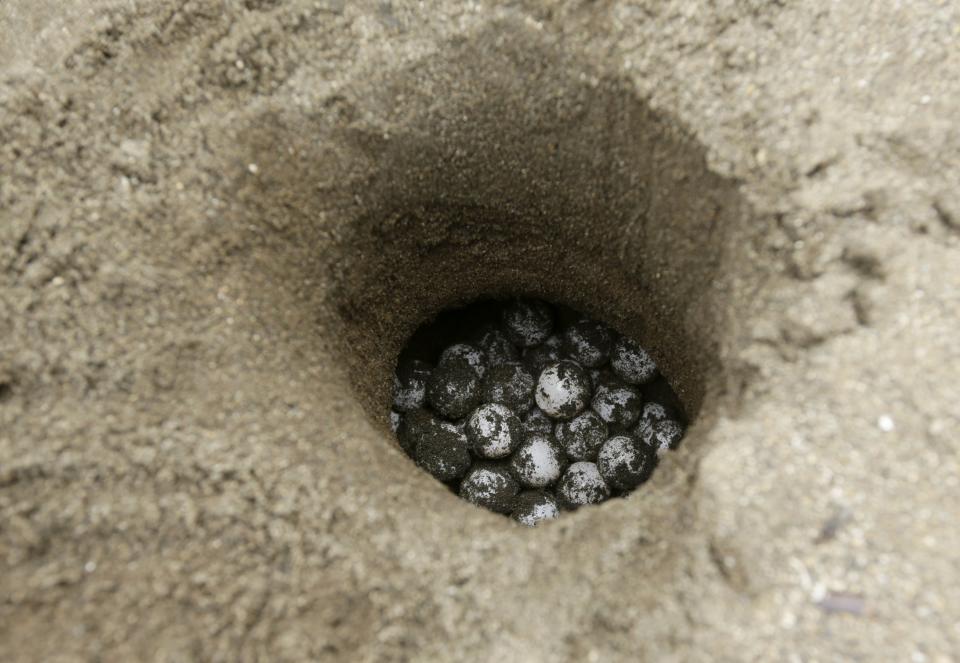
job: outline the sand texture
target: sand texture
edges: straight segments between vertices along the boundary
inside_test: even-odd
[[[955,2],[844,1],[348,2],[341,0],[0,0],[0,662],[267,661],[956,661],[960,650],[960,12]],[[394,359],[416,327],[444,308],[477,298],[519,293],[570,305],[621,330],[648,348],[692,415],[687,438],[640,491],[530,530],[460,500],[407,459],[387,428]]]

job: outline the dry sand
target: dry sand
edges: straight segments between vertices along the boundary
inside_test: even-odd
[[[152,0],[104,2],[4,0],[0,19],[0,660],[21,661],[617,661],[952,661],[960,658],[960,125],[960,9],[951,2],[537,2],[491,3],[315,0]],[[465,503],[409,463],[386,429],[391,362],[416,326],[449,304],[517,291],[543,296],[595,314],[650,346],[696,419],[683,447],[644,490],[531,531]]]

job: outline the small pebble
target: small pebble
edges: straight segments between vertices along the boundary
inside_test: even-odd
[[[520,357],[519,352],[515,346],[510,341],[503,332],[495,328],[489,328],[482,332],[477,339],[476,344],[485,354],[486,358],[486,363],[488,367],[493,367],[508,363],[517,361]]]
[[[612,431],[623,431],[637,422],[642,410],[642,398],[638,390],[632,387],[624,385],[625,386],[600,386],[596,391],[591,404],[592,408],[608,426]]]
[[[525,526],[533,527],[542,521],[556,519],[560,514],[559,506],[555,498],[545,492],[537,491],[526,491],[519,494],[516,499],[514,509],[511,517]]]
[[[557,362],[562,359],[562,338],[557,335],[552,335],[539,345],[535,347],[525,349],[522,356],[524,363],[533,375],[538,376],[549,365]]]
[[[418,441],[415,452],[416,463],[441,482],[448,482],[462,477],[470,467],[471,461],[466,436],[453,425],[443,421],[440,425],[431,427]]]
[[[863,596],[856,594],[827,592],[826,596],[820,600],[817,604],[824,612],[831,613],[843,613],[857,615],[861,615],[865,612],[866,602]]]
[[[475,464],[468,472],[460,485],[459,496],[474,504],[498,513],[507,514],[512,513],[516,496],[519,490],[519,486],[506,467],[502,464],[482,462]]]
[[[479,347],[465,343],[459,343],[450,346],[442,352],[438,362],[438,366],[464,362],[472,368],[476,373],[478,377],[482,378],[486,370],[487,365],[485,353]]]
[[[518,299],[503,310],[502,319],[508,338],[517,345],[523,348],[535,347],[545,341],[549,336],[553,328],[554,320],[554,315],[551,307],[542,301],[536,300]]]
[[[635,342],[621,336],[614,345],[610,361],[611,367],[618,377],[630,384],[643,384],[649,382],[657,375],[657,365],[651,356]]]
[[[602,446],[598,455],[597,466],[601,475],[608,485],[619,491],[629,491],[635,488],[648,476],[648,466],[653,460],[648,448],[633,437],[620,435],[610,438]]]
[[[557,444],[552,440],[545,436],[536,435],[528,438],[522,443],[511,459],[511,466],[521,485],[528,488],[544,488],[556,481],[560,475],[562,467],[562,452]]]
[[[587,406],[590,396],[590,386],[589,377],[580,365],[572,361],[563,360],[545,368],[540,375],[535,392],[536,404],[549,416],[560,419],[568,419],[574,417]]]
[[[555,434],[559,443],[570,458],[577,461],[591,461],[595,459],[600,448],[608,437],[607,425],[593,410],[587,410],[569,421],[559,422],[556,427]]]
[[[550,436],[553,433],[554,423],[538,406],[533,406],[522,419],[522,425],[527,436],[537,434]]]
[[[423,407],[426,396],[426,386],[433,368],[425,362],[416,360],[401,363],[396,372],[394,378],[394,393],[393,408],[400,413]]]
[[[559,481],[557,491],[558,497],[565,507],[573,509],[590,504],[597,504],[609,498],[610,490],[601,475],[596,464],[589,462],[576,462],[568,467]]]
[[[608,361],[613,343],[613,337],[609,328],[601,323],[591,320],[583,319],[569,326],[564,334],[563,349],[567,356],[584,367],[591,368],[602,366]]]
[[[465,415],[478,404],[480,393],[480,379],[473,364],[463,358],[450,358],[441,360],[432,372],[427,384],[427,402],[437,413],[449,419],[457,419]]]
[[[534,378],[524,366],[519,363],[513,362],[491,367],[487,372],[481,387],[481,398],[483,402],[499,403],[505,405],[515,412],[527,412],[533,405]]]
[[[487,403],[478,407],[469,418],[466,427],[466,435],[472,450],[479,456],[490,459],[505,458],[515,451],[524,438],[523,428],[519,420],[511,410],[502,404]]]

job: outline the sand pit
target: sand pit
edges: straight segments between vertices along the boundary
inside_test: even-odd
[[[960,422],[958,416],[960,293],[960,12],[948,3],[518,3],[159,0],[55,3],[7,0],[0,13],[0,661],[678,660],[954,660],[960,651]],[[684,444],[658,468],[645,499],[612,500],[530,530],[462,501],[413,465],[397,447],[387,422],[394,359],[412,332],[440,311],[472,300],[518,294],[544,298],[600,318],[649,347],[692,417]]]

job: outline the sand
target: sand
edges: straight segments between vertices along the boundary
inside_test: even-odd
[[[949,2],[523,2],[519,3],[163,0],[109,2],[5,0],[0,15],[0,661],[524,661],[955,660],[960,654],[960,385],[960,111],[960,10]],[[393,361],[410,333],[439,310],[476,298],[518,293],[567,304],[618,328],[648,348],[692,415],[688,436],[641,491],[530,530],[460,500],[411,463],[393,441],[387,418]]]

